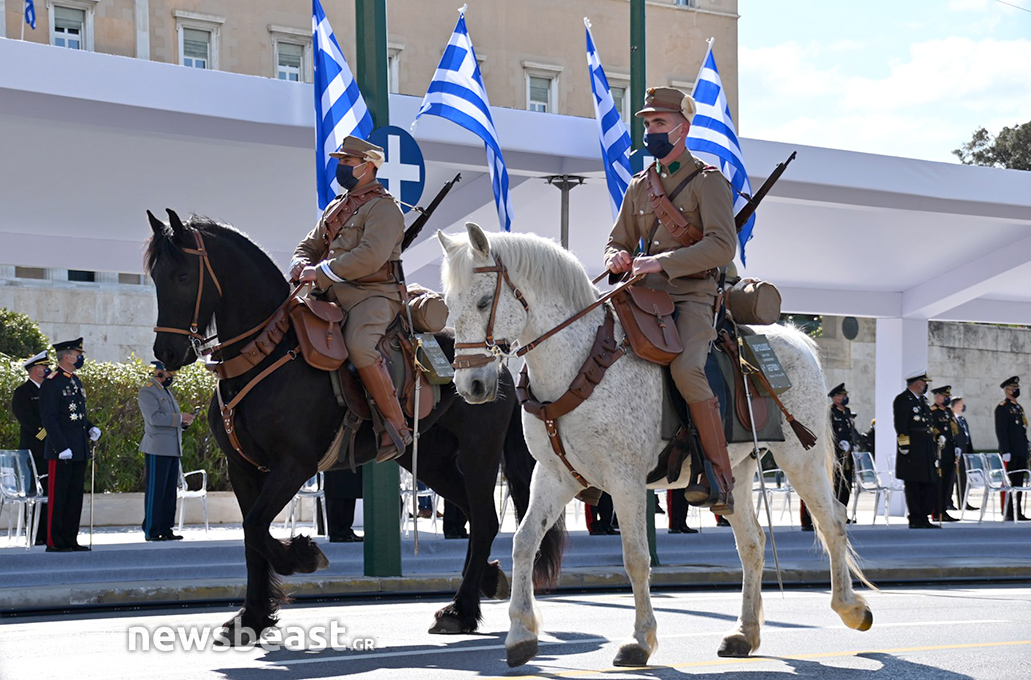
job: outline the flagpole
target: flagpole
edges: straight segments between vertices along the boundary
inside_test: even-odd
[[[696,90],[698,83],[701,79],[701,76],[709,57],[712,51],[715,38],[711,37],[706,41],[707,45],[707,50],[699,69],[692,91],[692,96]]]

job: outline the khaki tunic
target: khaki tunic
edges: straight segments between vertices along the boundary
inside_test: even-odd
[[[689,404],[713,398],[704,370],[709,344],[716,336],[712,326],[717,284],[713,278],[693,279],[684,277],[729,264],[736,254],[737,235],[733,214],[733,195],[729,184],[718,170],[705,170],[694,178],[673,201],[689,223],[703,231],[703,240],[687,248],[676,241],[665,227],[659,225],[650,243],[646,241],[658,222],[649,200],[646,174],[640,172],[632,179],[606,248],[606,259],[622,249],[634,255],[638,249],[640,240],[644,238],[647,253],[654,256],[662,267],[662,272],[647,275],[642,283],[645,287],[668,291],[676,303],[677,324],[684,350],[670,365],[676,386]],[[694,171],[706,165],[686,151],[679,159],[681,166],[673,174],[660,169],[660,180],[667,195]]]
[[[376,273],[389,261],[400,259],[404,228],[403,214],[389,195],[374,198],[362,205],[344,225],[330,245],[329,252],[325,253],[326,220],[350,194],[338,197],[327,207],[316,226],[296,248],[293,260],[317,266],[317,286],[327,291],[328,297],[336,300],[347,313],[343,328],[344,338],[353,364],[358,368],[364,368],[374,363],[379,356],[376,347],[390,324],[401,311],[401,297],[398,283],[356,283],[351,281]],[[334,282],[320,267],[324,261],[328,267],[342,282]]]

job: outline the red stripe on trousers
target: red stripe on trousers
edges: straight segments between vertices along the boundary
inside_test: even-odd
[[[51,459],[48,462],[48,492],[47,515],[47,538],[46,543],[48,547],[54,547],[52,533],[52,523],[54,508],[55,484],[56,484],[57,460]]]

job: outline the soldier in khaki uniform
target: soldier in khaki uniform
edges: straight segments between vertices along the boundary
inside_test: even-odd
[[[325,290],[329,298],[337,301],[346,312],[343,332],[350,359],[386,421],[377,457],[379,462],[400,456],[412,439],[389,373],[377,348],[387,328],[402,310],[400,285],[396,275],[404,232],[403,214],[397,205],[375,176],[384,159],[383,148],[349,135],[331,157],[339,159],[337,179],[346,192],[328,205],[316,226],[296,248],[291,265],[291,277]]]
[[[608,269],[614,273],[647,273],[642,286],[669,291],[677,307],[677,327],[685,350],[670,365],[674,381],[686,401],[698,430],[704,454],[712,466],[719,486],[713,511],[726,516],[733,512],[731,491],[734,483],[718,403],[703,372],[709,345],[716,338],[713,322],[717,285],[715,270],[731,264],[736,252],[736,234],[731,187],[718,170],[707,166],[687,151],[685,141],[695,109],[694,99],[675,88],[663,87],[648,89],[644,108],[635,114],[643,119],[646,147],[657,160],[655,166],[667,197],[692,174],[697,173],[671,201],[688,222],[703,233],[701,240],[689,246],[681,245],[657,219],[649,199],[646,171],[633,176],[604,253]],[[708,479],[688,485],[684,495],[691,504],[701,505],[711,502]]]

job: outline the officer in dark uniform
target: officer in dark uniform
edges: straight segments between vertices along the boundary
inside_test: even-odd
[[[951,408],[951,385],[946,385],[933,390],[934,404],[931,408],[932,424],[940,450],[938,473],[938,489],[934,512],[932,516],[933,521],[952,522],[959,520],[947,514],[948,506],[955,480],[956,460],[959,454],[958,437],[961,429]]]
[[[86,410],[86,396],[81,382],[75,373],[84,364],[83,338],[55,344],[58,367],[46,379],[40,389],[40,407],[43,425],[47,431],[44,455],[48,463],[48,492],[49,502],[47,552],[89,551],[89,547],[77,544],[86,469],[90,454],[89,442],[98,440],[102,432],[89,421]]]
[[[966,468],[965,459],[962,454],[970,454],[974,452],[969,426],[964,414],[966,410],[965,400],[960,396],[952,396],[951,406],[959,426],[959,433],[956,438],[956,446],[959,451],[957,455],[957,490],[958,494],[957,503],[963,503],[967,489]],[[964,510],[979,510],[968,502]]]
[[[834,490],[837,500],[847,508],[852,489],[854,474],[854,462],[852,455],[858,440],[854,425],[854,416],[848,407],[848,393],[843,383],[834,387],[827,395],[832,401],[830,412],[836,463],[834,475]],[[803,531],[812,531],[813,526],[811,517],[803,500],[801,506],[801,522]]]
[[[23,366],[28,373],[28,379],[21,385],[15,389],[12,395],[11,408],[19,424],[19,449],[26,449],[30,451],[39,475],[46,474],[47,466],[44,456],[46,433],[40,414],[39,399],[40,386],[50,371],[47,352],[43,351],[24,362]],[[45,545],[47,530],[47,504],[41,504],[41,517],[35,541],[35,545]]]
[[[906,378],[907,389],[897,396],[893,403],[894,426],[897,436],[896,465],[895,473],[897,478],[904,481],[910,528],[941,528],[928,521],[928,515],[933,511],[937,487],[937,472],[935,466],[937,446],[932,428],[930,409],[924,397],[930,380],[924,371]]]
[[[363,477],[362,468],[358,467],[355,472],[348,469],[325,471],[324,476],[324,491],[326,503],[327,520],[327,532],[330,542],[363,542],[363,536],[356,534],[352,528],[355,516],[356,500],[363,497]]]
[[[1020,396],[1019,377],[1013,376],[1002,382],[1000,386],[1004,391],[1006,398],[995,408],[995,426],[999,450],[1007,470],[1027,469],[1028,465],[1028,443],[1027,430],[1028,422],[1022,406],[1015,400]],[[1020,502],[1020,494],[1018,494],[1012,505],[1007,506],[1005,496],[1003,496],[1003,507],[1006,513],[1004,520],[1013,520],[1013,506],[1017,507],[1017,518],[1022,521],[1028,520],[1022,513]],[[1014,485],[1022,484],[1021,474],[1014,474],[1009,478]]]

